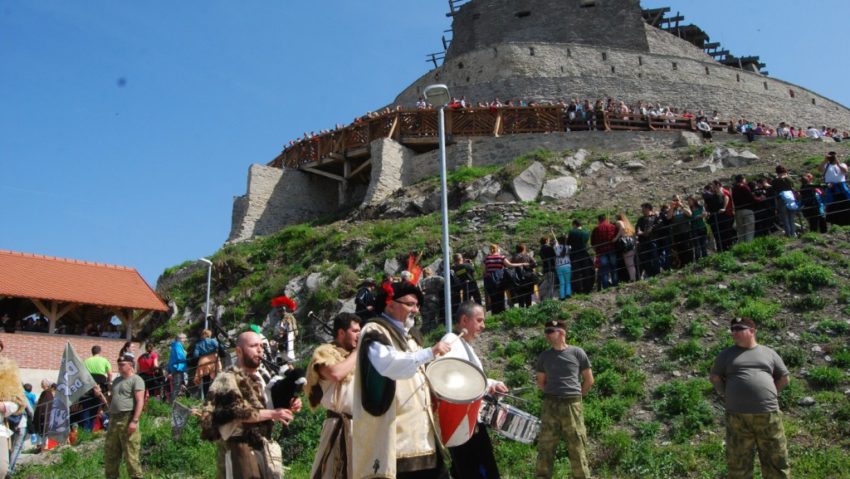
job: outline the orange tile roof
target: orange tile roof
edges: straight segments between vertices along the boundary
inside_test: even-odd
[[[125,267],[9,251],[0,249],[0,296],[7,296],[114,307],[146,310],[167,311],[167,307],[135,269]]]

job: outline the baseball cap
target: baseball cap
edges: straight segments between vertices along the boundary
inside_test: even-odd
[[[756,325],[751,319],[747,318],[742,318],[734,318],[730,323],[730,329],[756,329]]]
[[[566,331],[566,326],[564,322],[559,320],[552,320],[545,323],[544,328],[544,332],[547,334],[554,332],[555,329],[560,329]]]
[[[131,352],[125,352],[118,358],[117,362],[127,362],[134,363],[135,361],[135,357],[133,353]]]

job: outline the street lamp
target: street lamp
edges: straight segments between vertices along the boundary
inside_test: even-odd
[[[451,332],[452,319],[451,314],[450,265],[449,234],[447,192],[447,182],[445,124],[445,108],[450,100],[448,87],[443,84],[437,84],[426,87],[423,93],[428,102],[438,107],[439,129],[440,169],[441,193],[442,229],[443,270],[444,278],[444,313],[447,333]]]
[[[206,297],[205,316],[204,325],[204,329],[208,329],[208,322],[210,315],[210,299],[211,277],[211,272],[213,264],[209,259],[205,258],[200,258],[199,261],[206,263],[208,266],[207,282]]]

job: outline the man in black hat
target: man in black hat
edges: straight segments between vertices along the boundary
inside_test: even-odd
[[[586,456],[587,438],[582,409],[582,397],[586,395],[594,383],[590,362],[584,350],[566,343],[566,326],[564,322],[557,320],[546,322],[544,331],[551,348],[541,353],[537,360],[536,366],[538,387],[544,392],[540,435],[538,439],[538,455],[535,474],[537,478],[552,478],[555,452],[563,434],[566,440],[573,478],[590,478],[590,471]]]
[[[753,474],[754,450],[757,446],[763,476],[765,479],[790,477],[786,440],[778,400],[779,394],[789,381],[789,372],[780,356],[773,350],[756,342],[756,325],[750,318],[737,318],[732,320],[730,329],[735,344],[719,353],[711,370],[710,379],[718,393],[724,397],[726,410],[726,453],[729,479],[751,478]]]
[[[368,439],[355,441],[353,447],[353,477],[441,478],[446,474],[433,424],[430,389],[424,375],[423,366],[438,356],[451,351],[451,345],[440,341],[430,348],[423,349],[421,336],[414,327],[414,316],[424,299],[420,289],[407,281],[383,284],[376,298],[375,308],[379,315],[373,318],[362,328],[355,375],[353,407],[353,428],[359,437]]]
[[[358,291],[355,297],[355,312],[362,320],[367,320],[375,315],[375,298],[373,292],[376,287],[376,282],[371,278],[366,278],[358,287]]]
[[[128,476],[135,479],[143,477],[139,454],[141,442],[141,435],[139,429],[139,421],[144,404],[145,387],[143,379],[135,373],[134,364],[135,359],[132,353],[126,352],[117,359],[119,376],[113,380],[111,389],[112,393],[109,405],[110,423],[104,443],[104,455],[105,475],[106,479],[117,479],[122,458],[126,461]],[[99,387],[95,385],[95,394],[105,401]]]

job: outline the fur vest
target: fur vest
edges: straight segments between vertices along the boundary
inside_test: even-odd
[[[238,368],[234,367],[218,375],[210,387],[208,398],[203,411],[201,421],[201,438],[211,441],[222,440],[221,427],[235,421],[239,421],[239,432],[226,440],[249,443],[253,449],[259,449],[263,447],[264,442],[271,438],[273,427],[272,420],[254,423],[245,423],[241,421],[256,419],[260,411],[267,408],[264,392],[264,385],[262,379],[255,375],[248,375]]]

